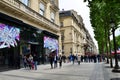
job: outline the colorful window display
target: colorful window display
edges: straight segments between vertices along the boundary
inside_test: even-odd
[[[21,40],[20,39],[20,29],[18,28],[13,27],[15,26],[11,26],[1,23],[0,24],[0,50],[2,48],[9,47],[10,49],[11,45],[13,47],[17,46],[17,41]]]
[[[48,49],[50,51],[55,51],[56,50],[58,54],[58,40],[47,36],[44,36],[44,48]]]

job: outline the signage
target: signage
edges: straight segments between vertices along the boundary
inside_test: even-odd
[[[47,36],[44,36],[44,48],[46,48],[52,51],[56,51],[55,50],[58,52],[58,40]]]
[[[0,24],[0,50],[2,48],[9,47],[10,49],[11,45],[13,47],[17,46],[17,41],[19,41],[20,37],[20,29],[18,28],[13,27],[15,26],[11,26],[1,23]]]

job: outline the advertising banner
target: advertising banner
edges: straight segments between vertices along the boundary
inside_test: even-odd
[[[44,48],[48,49],[50,51],[57,51],[58,54],[58,40],[47,36],[44,36]]]
[[[0,49],[3,48],[7,47],[10,48],[12,46],[13,47],[17,46],[17,41],[21,40],[20,39],[20,29],[18,28],[13,27],[15,26],[11,26],[1,23],[0,24]]]

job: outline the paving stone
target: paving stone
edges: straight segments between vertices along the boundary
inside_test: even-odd
[[[49,64],[45,65],[40,65],[38,66],[38,70],[32,70],[21,68],[23,69],[14,70],[10,71],[0,72],[0,80],[120,80],[120,74],[116,73],[112,73],[111,68],[108,68],[104,67],[110,65],[108,64],[104,64],[103,62],[101,63],[81,63],[79,66],[76,62],[74,65],[71,63],[64,63],[62,67],[63,68],[50,69],[50,65]]]

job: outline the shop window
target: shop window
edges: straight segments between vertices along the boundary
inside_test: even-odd
[[[20,29],[13,26],[1,23],[0,24],[0,50],[2,48],[9,47],[9,49],[12,45],[12,47],[16,47],[17,46],[17,42],[20,41]]]
[[[58,54],[59,48],[59,44],[57,39],[47,36],[44,36],[44,44],[45,54],[49,54],[54,51],[56,51],[57,56]]]

